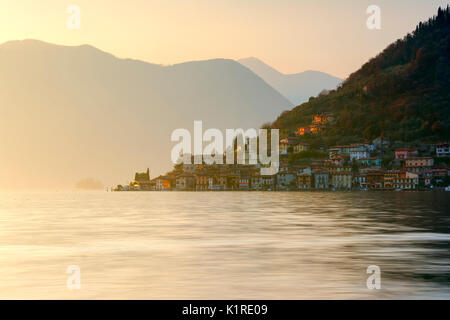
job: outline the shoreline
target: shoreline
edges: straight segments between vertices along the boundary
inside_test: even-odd
[[[207,193],[216,192],[320,192],[342,192],[340,193],[347,192],[448,192],[443,187],[442,189],[426,190],[415,189],[411,190],[405,189],[406,190],[386,189],[373,189],[363,190],[359,189],[345,190],[333,190],[329,189],[317,190],[112,190],[106,192],[168,192],[203,192]]]

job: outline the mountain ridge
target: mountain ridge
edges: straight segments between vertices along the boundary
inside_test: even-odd
[[[249,57],[237,60],[237,61],[251,70],[279,92],[294,104],[299,104],[305,102],[311,97],[315,97],[322,91],[335,89],[343,80],[321,71],[307,70],[299,73],[285,74],[280,72],[274,68],[260,60],[254,57]]]
[[[175,142],[170,141],[171,133],[174,129],[185,128],[192,131],[194,120],[202,120],[205,128],[257,128],[284,110],[293,107],[290,102],[251,71],[233,60],[227,59],[188,62],[169,66],[156,65],[139,60],[118,58],[89,45],[73,46],[61,46],[33,40],[8,42],[0,46],[0,106],[2,113],[0,120],[0,152],[9,156],[0,158],[0,189],[11,188],[71,188],[79,180],[90,177],[100,181],[106,186],[113,186],[119,181],[125,181],[133,170],[150,167],[153,176],[171,169],[170,151]]]

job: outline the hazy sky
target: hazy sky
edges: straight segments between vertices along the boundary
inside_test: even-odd
[[[109,0],[0,0],[0,43],[11,40],[32,38],[54,43],[69,45],[89,44],[123,58],[133,58],[160,64],[172,64],[186,61],[219,58],[237,59],[252,56],[259,58],[284,73],[294,73],[310,69],[327,72],[344,78],[393,41],[414,29],[417,23],[435,14],[439,5],[446,6],[449,1],[439,0],[288,0]],[[366,9],[372,3],[381,7],[382,29],[374,31],[366,28]],[[65,24],[69,16],[65,9],[73,3],[81,8],[81,29],[69,30]]]

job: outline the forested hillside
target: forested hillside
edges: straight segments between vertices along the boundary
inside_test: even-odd
[[[273,128],[281,128],[283,133],[294,132],[298,127],[310,124],[313,115],[323,113],[333,113],[336,121],[321,132],[320,138],[326,142],[335,143],[358,139],[358,140],[373,139],[381,136],[387,139],[404,141],[449,139],[450,133],[450,8],[440,9],[437,15],[426,22],[419,24],[414,31],[389,46],[377,56],[366,63],[357,71],[350,75],[340,87],[327,94],[312,98],[308,102],[280,115],[272,125]]]

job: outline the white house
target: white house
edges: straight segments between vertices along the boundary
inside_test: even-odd
[[[436,155],[439,157],[450,157],[450,144],[448,143],[441,143],[436,145]]]
[[[352,161],[356,160],[365,159],[370,157],[370,153],[367,151],[356,150],[352,150],[350,153],[350,160]]]

